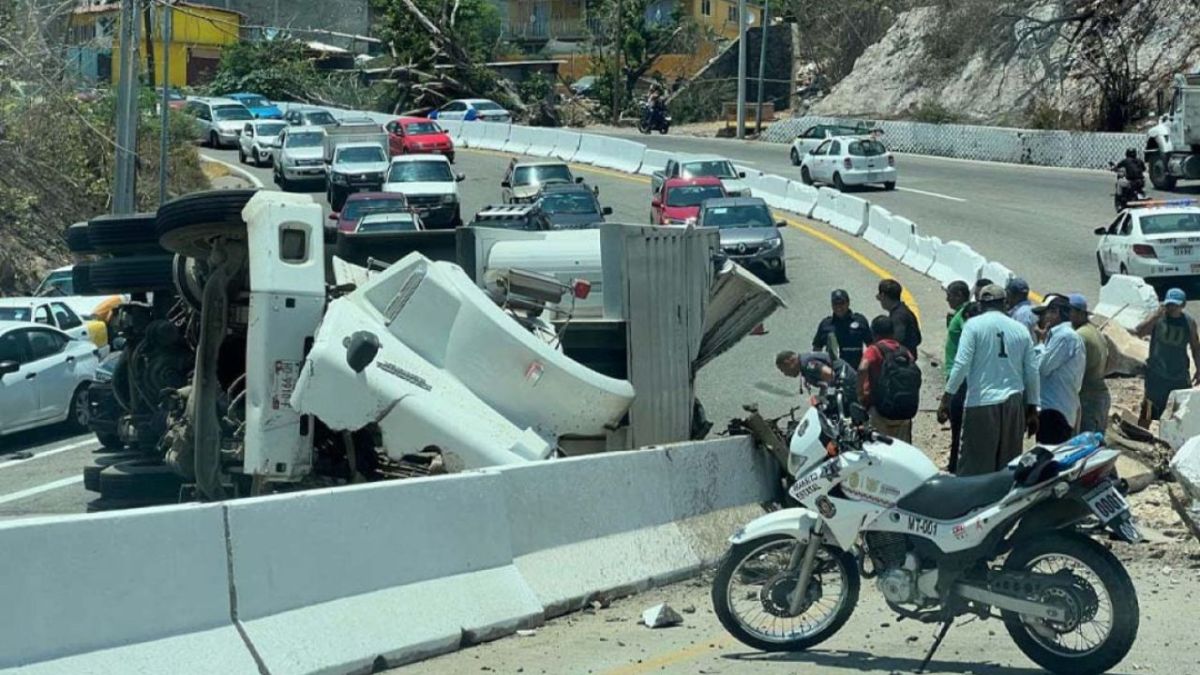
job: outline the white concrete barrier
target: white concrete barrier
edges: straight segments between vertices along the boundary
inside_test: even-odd
[[[717,558],[726,546],[725,540],[743,521],[746,510],[725,511],[734,507],[756,504],[772,498],[771,461],[745,437],[668,446],[662,449],[606,454],[499,469],[504,481],[515,563],[550,618],[583,607],[594,595],[627,593],[683,577]]]
[[[650,176],[656,171],[664,171],[668,160],[675,156],[673,153],[651,149],[648,148],[644,155],[642,164],[639,170],[640,174]]]
[[[971,287],[978,279],[981,271],[987,260],[961,241],[951,241],[941,245],[927,274],[941,283],[943,288],[954,281],[964,281]]]
[[[330,672],[370,672],[380,657],[390,666],[458,649],[463,642],[492,639],[542,621],[542,608],[513,565],[510,534],[500,476],[489,471],[306,492],[229,503],[228,508],[229,533],[239,617],[245,632],[271,674]]]
[[[867,227],[863,233],[863,238],[896,260],[902,259],[915,233],[915,226],[911,221],[893,214],[885,208],[878,206],[871,206],[869,210]]]
[[[497,151],[502,151],[507,141],[511,125],[504,123],[474,122],[469,124],[480,126],[482,130],[478,139],[473,147]]]
[[[459,139],[464,146],[470,148],[477,149],[483,147],[479,144],[483,141],[488,129],[484,123],[475,122],[464,122],[461,127]]]
[[[983,267],[979,276],[980,279],[988,279],[1004,288],[1009,280],[1016,276],[1014,272],[1006,266],[996,261],[988,261]]]
[[[637,173],[640,168],[646,148],[643,144],[632,141],[588,134],[582,134],[581,142],[578,152],[572,161],[629,173]]]
[[[1098,301],[1092,312],[1113,320],[1117,324],[1131,330],[1157,310],[1159,306],[1159,301],[1154,289],[1141,278],[1124,275],[1113,275],[1101,289]]]
[[[580,144],[577,151],[571,161],[577,163],[594,165],[603,149],[606,142],[610,140],[609,138],[592,134],[584,133],[580,135]]]
[[[543,130],[524,126],[511,125],[507,140],[503,148],[504,152],[520,155],[525,155],[530,154],[529,149],[534,142],[536,132]]]
[[[797,213],[806,217],[810,217],[816,205],[818,198],[818,189],[814,187],[795,181],[789,181],[789,198],[793,205],[793,210]]]
[[[462,120],[446,120],[444,121],[438,120],[437,123],[450,136],[452,143],[458,147],[461,143],[463,124]]]
[[[572,161],[577,152],[580,145],[582,133],[571,131],[558,131],[557,138],[551,156],[555,157],[563,161]]]
[[[838,229],[855,236],[861,236],[866,227],[868,203],[863,199],[844,194],[828,187],[823,187],[818,190],[818,198],[811,217],[817,220],[828,223]]]
[[[192,505],[93,515],[27,519],[0,523],[0,646],[0,669],[17,668],[23,673],[256,673],[259,669],[233,623],[223,514],[221,505]]]
[[[1169,468],[1176,479],[1183,487],[1186,494],[1193,500],[1200,500],[1200,436],[1195,436],[1187,440],[1183,444],[1170,460]]]
[[[561,132],[557,129],[538,127],[530,128],[531,134],[529,146],[525,149],[525,154],[536,157],[550,158]]]
[[[926,237],[915,233],[909,246],[900,262],[906,266],[923,274],[927,274],[934,263],[942,243],[938,237]]]
[[[753,196],[764,199],[771,208],[777,209],[792,210],[788,190],[788,180],[779,176],[766,174],[756,178],[746,180],[751,189]]]
[[[1190,439],[1200,436],[1200,390],[1190,389],[1184,389],[1170,392],[1165,410],[1161,418],[1158,435],[1171,446],[1172,450],[1179,450]]]

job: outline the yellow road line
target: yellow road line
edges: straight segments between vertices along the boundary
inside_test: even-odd
[[[605,671],[603,671],[603,675],[635,675],[661,669],[668,666],[693,660],[707,653],[719,650],[731,644],[732,640],[726,634],[716,638],[650,659],[645,659],[640,662]]]
[[[789,218],[783,219],[792,227],[810,236],[839,250],[880,279],[895,278],[890,272],[878,265],[854,248],[806,223]],[[593,166],[568,163],[571,167],[578,170],[646,184],[650,183],[650,179],[644,176],[629,174]],[[919,321],[920,311],[918,304],[911,292],[906,287],[902,294],[902,299],[910,308]],[[507,153],[481,149],[466,149],[462,151],[504,157],[513,157],[513,153]]]

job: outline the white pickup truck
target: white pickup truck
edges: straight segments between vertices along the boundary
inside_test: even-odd
[[[323,142],[323,151],[326,170],[326,198],[334,211],[339,211],[350,193],[363,191],[378,191],[383,184],[389,164],[388,147],[388,135],[379,124],[368,121],[356,124],[346,123],[327,130]]]

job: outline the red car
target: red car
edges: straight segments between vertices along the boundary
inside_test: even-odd
[[[454,161],[455,152],[450,136],[434,120],[414,117],[402,117],[389,123],[385,127],[389,134],[390,155],[394,156],[404,154],[443,154],[450,162]]]
[[[340,212],[330,213],[329,219],[336,222],[336,231],[354,233],[359,222],[366,215],[387,213],[410,212],[410,208],[406,197],[403,193],[380,192],[361,192],[349,194]]]
[[[684,225],[698,217],[701,203],[708,199],[722,198],[727,195],[720,178],[708,176],[695,178],[671,178],[664,181],[659,192],[654,195],[651,204],[651,223],[661,225]]]

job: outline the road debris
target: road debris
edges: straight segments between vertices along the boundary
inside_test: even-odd
[[[680,625],[684,622],[682,616],[666,603],[660,603],[643,611],[641,623],[652,629]]]
[[[516,631],[516,635],[524,638],[535,637],[539,632],[535,629],[520,629]]]
[[[1159,436],[1174,450],[1179,450],[1189,439],[1200,435],[1200,390],[1182,390],[1172,391],[1169,396],[1164,413],[1159,424]]]
[[[1200,500],[1200,436],[1196,436],[1184,443],[1172,458],[1169,465],[1171,473],[1179,483],[1185,493],[1193,500]]]

